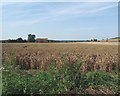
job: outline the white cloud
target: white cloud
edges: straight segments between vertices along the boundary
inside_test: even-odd
[[[118,4],[116,3],[110,3],[112,4],[108,3],[110,4],[105,3],[107,4],[101,3],[83,3],[81,4],[77,4],[79,5],[73,4],[72,6],[66,7],[61,8],[63,9],[53,10],[53,13],[56,18],[57,17],[64,15],[67,15],[65,16],[69,15],[73,15],[84,16],[95,15],[97,12],[98,14],[96,15],[101,14],[99,15],[103,14],[101,13],[112,8],[117,7]]]
[[[112,8],[117,7],[117,4],[113,5],[104,6],[93,10],[90,12],[97,12],[106,10]]]
[[[103,12],[105,10],[109,10],[110,8],[117,7],[117,3],[101,3],[95,2],[97,3],[70,3],[70,6],[62,6],[62,5],[56,8],[56,7],[47,6],[47,8],[46,9],[42,8],[36,9],[38,8],[34,9],[29,8],[27,9],[22,10],[24,9],[20,9],[23,8],[27,6],[29,6],[30,3],[23,3],[23,4],[21,3],[17,5],[14,3],[9,3],[11,4],[9,5],[14,4],[17,6],[19,5],[20,8],[17,9],[12,6],[12,11],[6,6],[8,5],[3,5],[7,7],[8,8],[3,10],[8,10],[4,13],[8,16],[9,15],[8,14],[12,16],[17,16],[17,19],[12,20],[11,18],[10,23],[10,25],[17,26],[29,26],[37,23],[41,23],[53,21],[60,20],[58,19],[62,18],[62,20],[70,19],[71,17],[69,16],[84,16],[95,15],[96,13],[101,14],[103,14],[100,12]],[[22,20],[21,17],[24,17]],[[32,16],[31,17],[31,18],[28,17]],[[42,13],[41,11],[42,9]],[[8,17],[6,17],[8,18],[10,17]],[[7,13],[8,12],[10,13]]]

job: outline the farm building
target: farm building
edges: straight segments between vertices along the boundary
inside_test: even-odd
[[[48,38],[38,38],[37,37],[36,42],[41,43],[47,43],[48,42]]]

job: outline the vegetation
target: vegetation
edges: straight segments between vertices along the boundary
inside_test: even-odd
[[[116,91],[117,93],[118,83],[118,77],[116,76],[111,75],[111,74],[99,71],[84,73],[80,72],[80,67],[81,63],[76,61],[75,64],[71,64],[67,63],[59,68],[53,63],[49,65],[49,66],[45,71],[39,70],[31,70],[27,71],[25,70],[21,70],[17,67],[14,67],[14,65],[8,64],[4,65],[3,76],[3,94],[7,94],[5,95],[12,94],[84,94],[89,93],[90,87],[96,91],[94,92],[100,92],[98,93],[103,94],[105,90],[101,90],[99,89],[105,88],[103,89],[107,88],[108,92],[104,93],[107,94],[115,94]],[[97,91],[98,89],[100,90],[98,91]]]
[[[3,64],[3,79],[2,77],[3,85],[3,94],[117,94],[118,92],[118,49],[117,51],[118,46],[116,45],[93,45],[74,43],[64,43],[60,44],[56,43],[48,44],[50,43],[41,44],[37,44],[33,43],[29,44],[15,43],[17,44],[3,44],[3,56],[2,60]]]
[[[28,42],[35,42],[35,35],[29,34],[28,35]]]
[[[0,41],[0,42],[5,43],[26,43],[28,41],[26,40],[21,39],[23,38],[19,38],[17,39],[12,39],[4,40]]]
[[[120,37],[116,37],[114,38],[107,39],[109,38],[105,39],[107,40],[101,39],[103,40],[98,40],[95,38],[94,38],[90,40],[47,40],[46,44],[47,43],[64,43],[77,42],[102,42],[100,41],[104,42],[102,41],[106,42],[110,41],[108,42],[120,42],[119,38],[120,40]],[[0,40],[0,42],[5,43],[20,43],[31,42],[35,42],[36,41],[35,37],[37,36],[33,34],[28,34],[28,36],[27,40],[23,40],[21,37],[16,39]],[[45,43],[45,42],[44,41],[44,43]]]
[[[17,41],[18,42],[23,42],[23,39],[22,38],[18,38]]]

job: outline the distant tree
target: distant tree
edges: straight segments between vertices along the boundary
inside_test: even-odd
[[[108,38],[106,38],[106,42],[108,42]]]
[[[92,39],[89,41],[93,42],[97,42],[99,40],[95,39]]]
[[[92,38],[91,41],[93,41]]]
[[[25,40],[24,38],[23,42],[27,42],[26,38]]]
[[[35,42],[35,35],[29,34],[28,35],[28,42]]]
[[[16,43],[18,41],[15,39],[9,39],[5,42],[12,43]]]
[[[97,42],[97,39],[94,39],[95,42]]]
[[[16,38],[17,42],[23,42],[23,39],[22,38],[18,38],[17,40]]]

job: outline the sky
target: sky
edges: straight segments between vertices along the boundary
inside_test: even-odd
[[[47,37],[48,39],[63,40],[77,40],[94,39],[92,38],[100,39],[104,39],[108,38],[117,37],[118,35],[118,3],[116,2],[66,2],[4,2],[2,5],[2,39],[15,39],[21,37],[24,39],[27,39],[27,35],[30,34],[35,34],[36,38]]]

